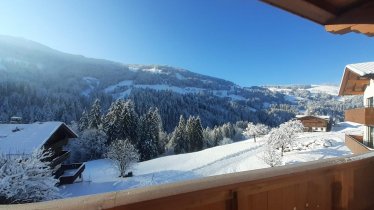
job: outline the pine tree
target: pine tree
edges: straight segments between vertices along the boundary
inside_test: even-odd
[[[142,161],[151,159],[157,157],[160,153],[161,148],[160,147],[160,134],[162,126],[161,127],[161,122],[160,117],[158,113],[158,109],[150,108],[148,112],[141,118],[140,135],[140,139],[138,143],[138,148],[141,158]]]
[[[192,152],[202,150],[203,146],[203,130],[201,124],[200,118],[198,117],[194,117],[190,116],[187,122],[187,127],[186,125],[188,140],[188,147],[187,151],[190,152]]]
[[[108,143],[110,143],[115,140],[118,139],[123,139],[123,131],[122,133],[123,126],[122,111],[123,113],[124,101],[122,100],[116,100],[116,101],[112,103],[110,107],[108,112],[103,119],[103,128],[105,132],[108,137]]]
[[[129,139],[132,144],[135,145],[138,143],[139,136],[138,133],[139,122],[139,118],[136,112],[135,111],[135,105],[133,101],[129,100],[124,104],[123,109],[121,113],[122,122],[121,125],[121,130],[123,133],[123,138],[125,138]]]
[[[88,128],[88,112],[87,114],[86,110],[84,110],[81,117],[79,121],[78,127],[80,131],[82,131]]]
[[[187,152],[187,143],[186,126],[186,122],[183,116],[181,114],[178,125],[175,129],[173,133],[172,139],[174,146],[174,152],[177,154],[183,153]]]
[[[101,109],[100,100],[98,99],[97,98],[92,106],[90,111],[88,115],[88,128],[91,129],[99,129],[101,126],[101,117],[102,119],[101,113]]]

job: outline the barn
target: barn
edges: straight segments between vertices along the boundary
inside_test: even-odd
[[[304,129],[305,132],[327,132],[331,130],[331,117],[329,116],[322,116],[304,115],[297,115],[296,118],[297,120],[301,121],[305,128]]]

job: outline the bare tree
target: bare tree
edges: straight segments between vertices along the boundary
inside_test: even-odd
[[[110,145],[107,152],[106,157],[114,161],[115,166],[116,166],[120,173],[120,177],[125,177],[126,175],[126,170],[128,170],[132,165],[138,161],[139,161],[139,154],[135,147],[131,144],[129,140],[125,139],[127,140],[114,140]]]
[[[268,138],[267,143],[274,146],[276,148],[280,148],[281,150],[281,156],[283,156],[284,150],[287,146],[291,146],[294,142],[298,133],[302,132],[304,127],[303,126],[301,122],[297,120],[291,120],[280,125],[279,128],[275,128],[270,131]]]
[[[254,138],[254,142],[256,142],[256,136],[265,135],[269,132],[269,127],[263,124],[254,124],[251,122],[249,122],[247,126],[247,127],[243,133],[244,133],[244,135],[249,137],[253,136]]]

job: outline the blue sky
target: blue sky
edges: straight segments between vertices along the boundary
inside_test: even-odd
[[[359,34],[335,35],[325,32],[323,27],[255,0],[53,0],[0,0],[0,34],[22,37],[36,41],[61,51],[91,57],[108,59],[125,63],[148,64],[162,64],[180,67],[196,72],[229,80],[244,86],[275,84],[304,84],[339,83],[345,65],[349,63],[364,62],[374,60],[374,39]]]

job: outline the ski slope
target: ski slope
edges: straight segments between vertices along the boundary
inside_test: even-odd
[[[257,169],[269,167],[262,159],[263,145],[265,141],[264,138],[258,138],[257,142],[251,139],[207,149],[198,152],[176,155],[162,157],[136,164],[132,169],[135,177],[127,178],[118,178],[118,173],[113,167],[111,161],[103,159],[92,161],[86,163],[86,169],[83,174],[83,181],[61,187],[61,191],[65,196],[69,197],[135,188],[167,183],[203,177]],[[322,133],[303,133],[299,135],[294,146],[284,153],[283,162],[284,165],[342,156],[351,154],[350,150],[344,145],[344,133],[361,133],[361,125],[350,123],[342,123],[335,126],[332,132]]]

